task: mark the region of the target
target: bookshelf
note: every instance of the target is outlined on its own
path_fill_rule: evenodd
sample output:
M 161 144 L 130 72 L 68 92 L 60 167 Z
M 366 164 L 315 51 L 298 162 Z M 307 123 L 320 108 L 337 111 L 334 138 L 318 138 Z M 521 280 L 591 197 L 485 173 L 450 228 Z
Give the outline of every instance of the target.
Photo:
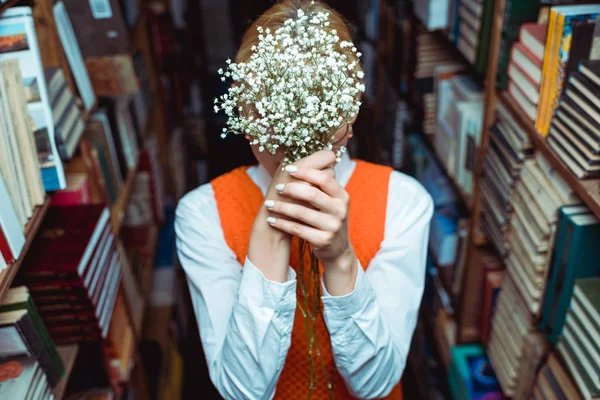
M 537 132 L 532 121 L 529 120 L 521 108 L 517 106 L 511 96 L 506 93 L 499 94 L 511 112 L 525 129 L 532 141 L 536 150 L 540 151 L 549 161 L 561 176 L 578 195 L 587 206 L 600 218 L 600 179 L 584 180 L 578 179 L 564 163 L 548 145 L 543 136 Z
M 2 299 L 5 293 L 11 285 L 20 268 L 23 261 L 33 241 L 50 205 L 51 200 L 51 196 L 47 196 L 43 204 L 35 209 L 33 215 L 29 220 L 25 228 L 26 241 L 24 246 L 18 259 L 7 267 L 0 275 L 0 300 Z
M 67 384 L 75 363 L 79 349 L 79 345 L 74 344 L 74 345 L 57 346 L 57 351 L 65 367 L 65 374 L 60 381 L 53 390 L 53 394 L 56 400 L 62 400 L 64 396 Z

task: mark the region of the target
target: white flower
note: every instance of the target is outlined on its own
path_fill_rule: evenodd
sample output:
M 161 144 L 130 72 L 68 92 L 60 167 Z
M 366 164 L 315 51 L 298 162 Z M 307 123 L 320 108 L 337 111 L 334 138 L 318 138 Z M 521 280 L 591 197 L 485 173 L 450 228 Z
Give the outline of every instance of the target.
M 345 54 L 339 53 L 337 49 L 350 49 L 358 56 L 355 45 L 348 41 L 341 41 L 334 29 L 330 33 L 325 29 L 329 24 L 327 13 L 308 13 L 299 9 L 296 18 L 285 21 L 283 25 L 274 32 L 258 26 L 259 42 L 252 46 L 252 54 L 247 62 L 237 64 L 228 59 L 226 71 L 219 69 L 219 74 L 232 79 L 234 84 L 229 88 L 228 93 L 215 99 L 215 112 L 223 110 L 228 118 L 222 137 L 229 133 L 250 135 L 250 144 L 259 145 L 259 151 L 267 151 L 273 155 L 279 149 L 285 154 L 284 164 L 290 163 L 322 149 L 334 149 L 331 141 L 336 130 L 355 117 L 360 108 L 359 93 L 365 89 L 360 80 L 365 76 L 356 60 L 351 62 Z M 338 146 L 335 150 L 338 160 L 346 149 Z

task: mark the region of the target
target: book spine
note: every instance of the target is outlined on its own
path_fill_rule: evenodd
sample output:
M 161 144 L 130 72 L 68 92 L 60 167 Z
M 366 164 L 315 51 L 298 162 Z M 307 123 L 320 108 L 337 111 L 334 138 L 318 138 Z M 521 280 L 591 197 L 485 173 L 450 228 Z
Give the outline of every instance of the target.
M 50 356 L 39 333 L 29 315 L 24 315 L 17 323 L 25 339 L 29 344 L 40 364 L 46 373 L 51 386 L 55 386 L 59 381 L 61 376 L 57 367 Z
M 565 17 L 562 13 L 558 19 L 558 24 L 556 33 L 555 52 L 552 64 L 550 66 L 550 83 L 545 111 L 541 127 L 541 132 L 544 137 L 549 133 L 550 124 L 554 114 L 554 110 L 558 102 L 558 97 L 562 91 L 565 68 L 565 62 L 560 58 L 565 44 L 564 36 L 565 22 Z
M 62 376 L 65 371 L 63 363 L 49 334 L 37 310 L 34 302 L 32 297 L 30 295 L 27 305 L 28 314 L 31 318 L 34 325 L 35 325 L 36 329 L 41 336 L 43 340 L 47 350 L 55 365 L 57 369 L 60 376 Z
M 551 8 L 550 13 L 548 27 L 549 27 L 545 49 L 542 70 L 542 78 L 540 94 L 540 101 L 538 105 L 535 125 L 537 132 L 542 132 L 543 122 L 545 115 L 545 110 L 547 105 L 551 83 L 551 66 L 555 52 L 554 51 L 556 39 L 556 33 L 557 29 L 556 26 L 557 12 Z

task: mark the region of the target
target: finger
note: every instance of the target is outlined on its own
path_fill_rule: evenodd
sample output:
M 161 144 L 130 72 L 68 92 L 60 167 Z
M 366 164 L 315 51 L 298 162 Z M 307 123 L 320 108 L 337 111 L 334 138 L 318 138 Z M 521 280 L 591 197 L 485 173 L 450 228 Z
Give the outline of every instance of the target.
M 320 189 L 302 182 L 291 182 L 293 183 L 282 184 L 278 184 L 275 188 L 279 194 L 285 196 L 309 203 L 318 209 L 330 214 L 338 216 L 340 202 L 327 194 Z
M 334 165 L 336 161 L 334 152 L 329 150 L 322 150 L 317 152 L 316 152 L 311 155 L 301 159 L 294 163 L 293 165 L 305 167 L 309 167 L 317 169 L 322 169 L 330 167 Z
M 340 228 L 341 222 L 332 216 L 299 204 L 290 203 L 281 201 L 267 200 L 264 204 L 269 210 L 286 217 L 299 221 L 317 229 L 332 232 L 337 232 Z
M 328 195 L 341 200 L 345 198 L 346 192 L 340 184 L 334 179 L 336 178 L 326 171 L 305 167 L 298 167 L 294 165 L 289 165 L 284 169 L 295 178 L 309 183 L 319 187 Z
M 325 247 L 331 242 L 331 233 L 322 231 L 309 226 L 307 226 L 301 223 L 288 220 L 281 218 L 270 217 L 266 220 L 271 226 L 281 231 L 298 237 L 320 248 Z

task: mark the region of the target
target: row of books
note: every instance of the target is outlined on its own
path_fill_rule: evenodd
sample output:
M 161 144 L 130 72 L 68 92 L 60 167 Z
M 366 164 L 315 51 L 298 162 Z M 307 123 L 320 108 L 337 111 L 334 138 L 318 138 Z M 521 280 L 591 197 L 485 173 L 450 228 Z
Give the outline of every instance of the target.
M 452 13 L 450 16 L 448 34 L 451 41 L 458 49 L 479 74 L 484 74 L 487 68 L 489 47 L 491 42 L 491 35 L 495 0 L 489 0 L 478 1 L 472 0 L 454 0 L 451 5 L 452 9 Z

